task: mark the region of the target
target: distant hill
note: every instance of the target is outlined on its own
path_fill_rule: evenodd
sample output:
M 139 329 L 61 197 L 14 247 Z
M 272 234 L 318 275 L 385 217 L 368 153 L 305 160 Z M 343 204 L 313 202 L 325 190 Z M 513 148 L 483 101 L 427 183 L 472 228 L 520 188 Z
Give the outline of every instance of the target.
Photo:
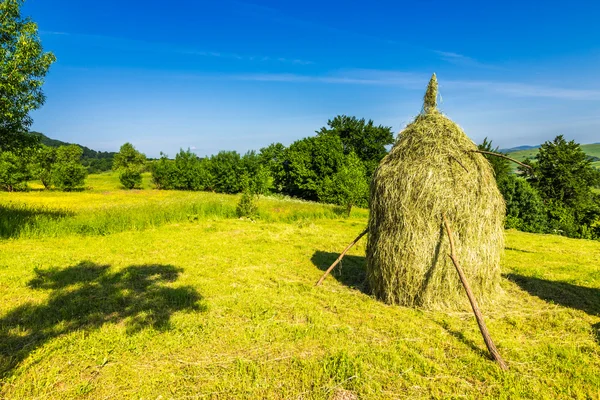
M 506 153 L 511 157 L 516 159 L 522 161 L 528 158 L 533 158 L 537 155 L 540 145 L 536 146 L 521 146 L 506 150 L 500 150 Z M 593 144 L 585 144 L 581 145 L 581 149 L 586 153 L 592 162 L 592 165 L 597 168 L 600 168 L 600 143 Z
M 110 170 L 112 168 L 112 164 L 115 152 L 108 152 L 96 151 L 85 146 L 74 144 L 83 149 L 82 164 L 87 167 L 89 173 L 96 173 Z M 39 132 L 31 132 L 32 135 L 39 137 L 42 144 L 51 147 L 57 147 L 71 145 L 72 143 L 65 142 L 47 137 L 47 136 Z

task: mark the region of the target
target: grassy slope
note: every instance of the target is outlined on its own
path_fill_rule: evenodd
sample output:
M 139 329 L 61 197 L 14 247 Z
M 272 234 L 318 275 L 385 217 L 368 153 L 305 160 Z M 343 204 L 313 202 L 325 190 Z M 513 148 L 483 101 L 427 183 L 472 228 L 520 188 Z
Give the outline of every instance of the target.
M 351 252 L 339 274 L 329 278 L 320 289 L 313 286 L 323 270 L 367 222 L 362 212 L 349 219 L 305 219 L 287 223 L 210 218 L 168 224 L 140 232 L 128 231 L 106 236 L 65 235 L 55 238 L 0 240 L 0 370 L 3 374 L 0 398 L 176 398 L 195 397 L 254 398 L 331 398 L 352 392 L 364 398 L 433 397 L 459 396 L 501 398 L 598 398 L 600 394 L 600 243 L 509 231 L 503 267 L 505 295 L 495 304 L 484 307 L 489 329 L 511 369 L 503 374 L 489 359 L 470 311 L 447 314 L 386 306 L 361 291 L 364 274 L 364 240 Z M 139 194 L 127 193 L 115 200 L 126 203 Z M 293 207 L 295 202 L 280 202 L 280 208 Z

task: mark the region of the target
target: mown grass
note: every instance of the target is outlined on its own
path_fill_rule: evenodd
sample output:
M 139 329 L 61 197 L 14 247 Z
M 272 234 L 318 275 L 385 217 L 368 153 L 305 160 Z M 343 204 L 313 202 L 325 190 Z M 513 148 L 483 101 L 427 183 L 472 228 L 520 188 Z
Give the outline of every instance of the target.
M 586 399 L 600 396 L 600 242 L 508 231 L 503 267 L 503 296 L 482 308 L 492 336 L 511 369 L 504 373 L 489 359 L 471 311 L 443 313 L 388 306 L 370 297 L 364 286 L 365 242 L 361 240 L 335 273 L 319 289 L 313 285 L 342 248 L 367 224 L 361 210 L 348 219 L 338 218 L 256 221 L 207 217 L 101 236 L 71 234 L 0 241 L 0 398 L 20 399 L 97 398 L 305 398 L 322 399 L 363 398 L 505 398 Z M 61 194 L 76 216 L 96 208 L 78 197 L 95 193 Z M 136 193 L 118 193 L 114 204 L 145 206 Z M 271 200 L 279 207 L 295 209 L 296 203 Z M 148 201 L 167 194 L 143 191 Z M 297 203 L 318 211 L 320 205 Z M 175 197 L 194 194 L 172 193 Z
M 120 189 L 117 175 L 112 173 L 89 176 L 87 183 L 93 185 L 83 192 L 63 193 L 65 192 L 36 190 L 19 193 L 0 193 L 0 238 L 17 238 L 56 237 L 73 234 L 78 235 L 106 235 L 131 230 L 138 231 L 176 222 L 192 222 L 209 218 L 235 218 L 239 196 L 234 196 L 205 192 L 162 191 L 150 189 L 129 191 Z M 338 218 L 345 212 L 338 207 L 296 200 L 261 197 L 258 201 L 258 218 L 264 221 L 278 221 L 287 222 L 307 219 Z M 354 209 L 354 216 L 366 216 L 367 210 Z M 144 185 L 149 185 L 149 177 L 146 173 Z

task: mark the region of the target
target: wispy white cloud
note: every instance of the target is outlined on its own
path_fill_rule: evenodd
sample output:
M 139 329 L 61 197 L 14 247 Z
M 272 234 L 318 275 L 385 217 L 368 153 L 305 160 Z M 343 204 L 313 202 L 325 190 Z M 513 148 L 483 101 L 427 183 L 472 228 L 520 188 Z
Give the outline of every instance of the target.
M 243 55 L 235 53 L 231 53 L 216 51 L 192 49 L 184 49 L 178 48 L 168 43 L 164 43 L 154 42 L 136 39 L 123 38 L 104 35 L 94 35 L 75 33 L 48 31 L 41 31 L 40 34 L 67 36 L 92 39 L 97 40 L 102 40 L 109 44 L 114 43 L 143 46 L 148 49 L 160 52 L 164 52 L 194 56 L 198 56 L 227 59 L 251 62 L 273 62 L 297 65 L 310 65 L 315 63 L 311 61 L 294 58 L 289 58 L 276 56 L 254 55 Z
M 453 64 L 466 67 L 478 68 L 491 69 L 496 69 L 494 70 L 502 69 L 502 67 L 495 65 L 484 63 L 478 60 L 468 56 L 453 52 L 434 50 L 432 51 L 439 56 L 441 60 Z
M 391 86 L 395 86 L 413 90 L 420 90 L 424 88 L 429 78 L 428 74 L 392 71 L 353 69 L 321 75 L 286 74 L 282 73 L 250 74 L 227 75 L 222 78 L 238 80 L 273 82 L 341 84 Z M 476 80 L 457 80 L 447 79 L 440 82 L 441 90 L 462 90 L 467 89 L 488 92 L 513 97 L 548 98 L 566 100 L 600 100 L 600 90 L 590 89 L 567 88 L 545 85 L 531 84 L 514 82 Z

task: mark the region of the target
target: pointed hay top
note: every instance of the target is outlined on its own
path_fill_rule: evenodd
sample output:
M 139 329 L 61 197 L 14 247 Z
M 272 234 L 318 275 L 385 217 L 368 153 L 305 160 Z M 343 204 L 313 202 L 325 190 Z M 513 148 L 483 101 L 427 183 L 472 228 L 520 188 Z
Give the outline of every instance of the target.
M 424 98 L 423 110 L 426 114 L 436 112 L 437 110 L 437 104 L 438 84 L 435 72 L 431 78 L 428 85 Z

